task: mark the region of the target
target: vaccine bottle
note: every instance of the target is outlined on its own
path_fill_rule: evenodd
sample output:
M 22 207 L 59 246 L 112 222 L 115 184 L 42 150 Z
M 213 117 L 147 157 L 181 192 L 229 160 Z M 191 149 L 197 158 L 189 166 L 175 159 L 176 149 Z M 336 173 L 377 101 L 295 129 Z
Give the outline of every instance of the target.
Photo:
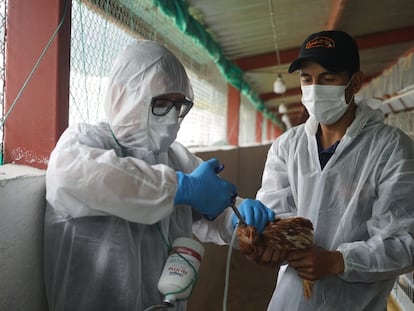
M 158 289 L 164 296 L 164 304 L 173 305 L 176 300 L 184 300 L 189 298 L 196 279 L 201 260 L 204 254 L 204 248 L 202 244 L 191 238 L 180 237 L 175 240 L 172 245 L 172 251 L 167 259 L 158 283 Z

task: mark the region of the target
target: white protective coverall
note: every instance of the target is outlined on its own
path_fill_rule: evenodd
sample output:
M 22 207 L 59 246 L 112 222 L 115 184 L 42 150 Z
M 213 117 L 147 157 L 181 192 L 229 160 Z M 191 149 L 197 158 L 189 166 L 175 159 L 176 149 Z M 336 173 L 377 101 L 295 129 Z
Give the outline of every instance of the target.
M 45 220 L 45 274 L 47 295 L 50 311 L 65 310 L 88 311 L 122 311 L 143 310 L 150 306 L 161 303 L 163 298 L 156 287 L 168 254 L 166 240 L 172 243 L 177 237 L 192 237 L 192 222 L 204 233 L 197 236 L 202 240 L 222 244 L 231 238 L 231 213 L 223 213 L 212 222 L 206 220 L 188 206 L 173 206 L 177 188 L 176 171 L 190 173 L 202 161 L 178 143 L 174 142 L 179 126 L 173 127 L 167 137 L 158 134 L 162 129 L 157 122 L 162 122 L 162 117 L 153 116 L 150 110 L 150 98 L 163 94 L 177 92 L 192 100 L 193 91 L 184 69 L 175 56 L 157 43 L 149 41 L 138 41 L 131 45 L 116 59 L 110 77 L 104 106 L 109 122 L 103 122 L 96 125 L 82 124 L 71 127 L 64 132 L 51 155 L 46 175 L 47 205 Z M 186 302 L 179 302 L 173 310 L 185 310 Z
M 383 117 L 381 112 L 373 110 L 361 102 L 357 108 L 356 118 L 347 130 L 331 159 L 322 171 L 319 160 L 316 136 L 318 124 L 312 117 L 307 122 L 286 132 L 274 142 L 269 152 L 264 171 L 261 189 L 257 192 L 257 198 L 276 212 L 277 217 L 299 215 L 310 219 L 314 226 L 314 243 L 322 248 L 341 251 L 344 259 L 346 269 L 341 275 L 325 277 L 314 282 L 312 298 L 307 302 L 303 296 L 302 281 L 291 267 L 280 270 L 276 288 L 268 308 L 272 311 L 288 311 L 305 310 L 320 311 L 345 310 L 349 311 L 368 310 L 376 311 L 385 310 L 390 291 L 398 275 L 413 270 L 414 246 L 414 210 L 412 200 L 414 188 L 414 145 L 410 138 L 398 129 L 385 125 L 382 121 Z

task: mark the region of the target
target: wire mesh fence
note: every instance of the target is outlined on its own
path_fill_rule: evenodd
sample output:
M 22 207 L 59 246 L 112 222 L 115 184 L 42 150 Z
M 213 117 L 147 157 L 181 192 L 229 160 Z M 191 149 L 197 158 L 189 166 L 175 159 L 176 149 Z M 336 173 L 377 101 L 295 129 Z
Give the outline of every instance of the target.
M 204 146 L 226 144 L 227 84 L 208 54 L 174 26 L 172 21 L 167 17 L 149 0 L 120 0 L 116 1 L 102 0 L 72 0 L 71 70 L 69 124 L 80 122 L 94 123 L 104 118 L 102 106 L 107 84 L 107 78 L 113 61 L 118 53 L 135 39 L 146 39 L 160 41 L 177 56 L 186 68 L 194 89 L 195 99 L 194 107 L 181 124 L 181 129 L 176 139 L 187 146 Z
M 103 117 L 102 106 L 103 98 L 112 61 L 119 52 L 129 43 L 134 39 L 133 37 L 110 21 L 109 18 L 113 13 L 109 11 L 110 7 L 101 1 L 105 11 L 98 7 L 93 6 L 89 3 L 76 0 L 72 2 L 71 72 L 70 75 L 70 91 L 69 124 L 77 122 L 93 123 Z
M 113 61 L 118 53 L 134 40 L 139 39 L 155 40 L 161 42 L 177 56 L 186 68 L 194 89 L 195 99 L 195 105 L 190 113 L 181 124 L 181 128 L 177 140 L 189 147 L 194 146 L 226 145 L 227 111 L 227 83 L 209 54 L 202 47 L 195 44 L 193 40 L 178 29 L 170 18 L 166 16 L 157 8 L 152 0 L 72 0 L 71 68 L 69 97 L 69 124 L 80 122 L 94 123 L 104 118 L 102 105 L 107 84 L 107 79 Z M 0 163 L 2 163 L 3 139 L 3 119 L 6 114 L 4 101 L 5 75 L 6 66 L 5 62 L 6 34 L 7 0 L 0 0 L 0 156 Z

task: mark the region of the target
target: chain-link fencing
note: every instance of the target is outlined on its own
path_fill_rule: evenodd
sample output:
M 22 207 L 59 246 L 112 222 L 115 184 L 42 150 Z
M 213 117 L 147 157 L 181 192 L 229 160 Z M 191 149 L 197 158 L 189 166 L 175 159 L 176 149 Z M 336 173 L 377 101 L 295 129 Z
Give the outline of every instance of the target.
M 151 0 L 120 0 L 116 1 L 102 0 L 72 0 L 72 9 L 71 70 L 70 87 L 70 103 L 69 124 L 80 122 L 93 123 L 104 118 L 102 105 L 106 89 L 108 75 L 113 61 L 117 54 L 135 39 L 146 39 L 160 41 L 177 56 L 186 68 L 193 86 L 195 95 L 195 106 L 182 123 L 177 140 L 188 146 L 202 146 L 226 144 L 227 84 L 207 52 L 179 30 L 173 23 L 173 21 L 162 13 Z

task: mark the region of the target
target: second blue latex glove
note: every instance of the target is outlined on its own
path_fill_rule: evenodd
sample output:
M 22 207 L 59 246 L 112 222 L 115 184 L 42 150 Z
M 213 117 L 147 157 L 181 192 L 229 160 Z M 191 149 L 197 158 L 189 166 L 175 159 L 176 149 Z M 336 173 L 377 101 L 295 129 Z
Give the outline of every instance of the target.
M 244 199 L 238 207 L 239 212 L 243 217 L 247 225 L 254 226 L 260 234 L 262 233 L 267 223 L 275 220 L 275 212 L 268 208 L 262 203 L 258 200 L 250 199 Z M 235 214 L 232 217 L 232 221 L 233 227 L 236 227 L 239 221 L 239 220 Z
M 212 219 L 219 215 L 224 209 L 230 206 L 233 195 L 236 191 L 236 186 L 229 182 L 219 177 L 216 173 L 221 167 L 219 161 L 214 158 L 200 164 L 191 174 L 185 174 L 181 172 L 176 172 L 178 184 L 176 195 L 174 200 L 174 204 L 186 204 L 190 205 L 201 214 Z

